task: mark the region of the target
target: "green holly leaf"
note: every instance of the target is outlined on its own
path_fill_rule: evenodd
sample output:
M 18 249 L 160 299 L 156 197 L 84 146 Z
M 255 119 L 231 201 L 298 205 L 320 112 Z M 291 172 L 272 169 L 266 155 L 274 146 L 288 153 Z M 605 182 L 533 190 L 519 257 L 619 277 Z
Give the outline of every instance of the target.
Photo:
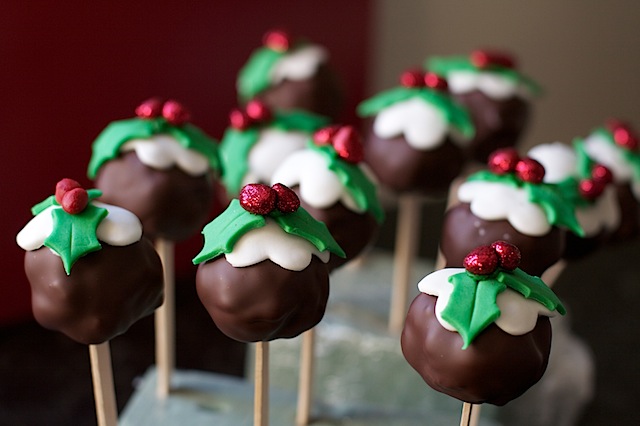
M 70 214 L 59 208 L 52 210 L 53 224 L 53 229 L 51 233 L 44 241 L 44 245 L 55 251 L 61 257 L 67 275 L 69 275 L 73 264 L 81 257 L 91 252 L 100 250 L 101 245 L 97 238 L 96 233 L 97 228 L 102 220 L 107 216 L 108 210 L 89 204 L 80 214 Z
M 261 47 L 252 53 L 247 62 L 240 70 L 237 81 L 237 88 L 240 101 L 243 103 L 251 99 L 261 92 L 268 88 L 270 84 L 271 69 L 279 59 L 285 55 L 285 52 L 278 51 L 265 47 Z
M 327 117 L 302 110 L 296 110 L 280 111 L 275 111 L 273 120 L 270 122 L 268 127 L 286 131 L 297 131 L 311 134 L 321 128 L 330 124 L 330 119 Z
M 501 314 L 496 302 L 498 294 L 506 289 L 506 285 L 494 279 L 489 278 L 477 281 L 466 273 L 466 271 L 449 277 L 449 281 L 454 287 L 447 305 L 442 312 L 442 318 L 454 327 L 462 337 L 464 343 L 462 349 L 466 349 L 476 336 L 497 319 Z
M 347 256 L 335 240 L 324 223 L 313 218 L 304 208 L 300 207 L 295 212 L 284 214 L 271 214 L 271 216 L 282 229 L 287 233 L 301 237 L 313 244 L 320 252 L 327 250 L 343 258 Z
M 571 198 L 567 199 L 563 197 L 556 185 L 548 184 L 533 184 L 528 182 L 524 182 L 523 187 L 527 192 L 530 201 L 539 205 L 545 212 L 548 219 L 551 224 L 567 228 L 578 236 L 583 237 L 584 232 L 575 215 L 575 206 Z
M 530 275 L 518 268 L 510 272 L 502 271 L 497 274 L 496 280 L 504 284 L 510 288 L 522 294 L 525 298 L 534 300 L 541 304 L 551 311 L 557 310 L 560 314 L 564 315 L 566 311 L 560 300 L 555 294 L 540 278 Z
M 360 103 L 357 107 L 357 114 L 362 117 L 367 117 L 375 115 L 384 109 L 396 103 L 407 100 L 415 96 L 419 93 L 419 89 L 415 88 L 397 87 L 392 89 L 382 92 Z
M 230 253 L 233 249 L 233 247 L 240 237 L 251 230 L 265 226 L 266 222 L 265 218 L 260 215 L 251 214 L 242 207 L 237 199 L 233 199 L 226 210 L 203 228 L 202 233 L 204 236 L 204 247 L 200 252 L 192 261 L 196 265 L 214 258 L 222 254 Z
M 258 140 L 259 132 L 258 128 L 251 128 L 244 130 L 239 130 L 232 128 L 228 128 L 225 132 L 222 139 L 220 147 L 220 156 L 222 164 L 222 180 L 229 194 L 234 195 L 239 193 L 241 188 L 244 177 L 248 171 L 248 158 L 249 152 Z

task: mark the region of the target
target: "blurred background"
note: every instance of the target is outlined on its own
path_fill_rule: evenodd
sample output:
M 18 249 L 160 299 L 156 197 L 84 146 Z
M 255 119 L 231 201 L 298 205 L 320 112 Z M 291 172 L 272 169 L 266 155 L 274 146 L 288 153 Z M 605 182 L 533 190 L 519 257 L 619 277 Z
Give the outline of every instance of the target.
M 131 117 L 137 103 L 155 95 L 176 98 L 191 110 L 194 123 L 219 140 L 227 123 L 228 111 L 236 105 L 234 78 L 267 29 L 281 27 L 326 46 L 348 93 L 343 122 L 358 124 L 353 110 L 359 101 L 378 91 L 396 85 L 399 73 L 433 55 L 465 54 L 478 47 L 504 48 L 516 53 L 521 69 L 544 87 L 545 95 L 535 101 L 534 117 L 522 143 L 524 147 L 558 140 L 566 142 L 585 134 L 611 116 L 627 119 L 638 128 L 640 86 L 635 81 L 640 74 L 640 5 L 635 0 L 569 0 L 562 2 L 543 0 L 530 4 L 493 0 L 460 3 L 431 0 L 367 0 L 302 2 L 293 0 L 199 1 L 153 1 L 67 2 L 3 0 L 0 30 L 0 127 L 3 139 L 1 167 L 0 253 L 5 272 L 0 284 L 0 425 L 95 424 L 87 349 L 56 333 L 43 330 L 31 320 L 29 287 L 22 268 L 23 251 L 15 245 L 15 235 L 30 218 L 29 208 L 52 193 L 56 181 L 67 176 L 89 185 L 85 176 L 91 142 L 109 121 Z M 558 284 L 558 291 L 573 308 L 574 329 L 592 345 L 598 365 L 597 395 L 581 424 L 610 424 L 636 418 L 631 409 L 635 397 L 640 396 L 638 363 L 640 326 L 634 307 L 640 302 L 636 262 L 640 249 L 636 241 L 571 265 Z M 198 236 L 178 247 L 178 366 L 242 374 L 244 347 L 228 341 L 215 329 L 194 295 L 190 258 L 201 242 Z M 124 405 L 132 390 L 132 381 L 153 362 L 152 322 L 144 320 L 112 343 L 120 406 Z M 426 206 L 421 255 L 435 255 L 443 203 Z M 392 210 L 378 245 L 390 248 L 394 227 Z M 606 300 L 599 300 L 602 286 L 610 289 Z

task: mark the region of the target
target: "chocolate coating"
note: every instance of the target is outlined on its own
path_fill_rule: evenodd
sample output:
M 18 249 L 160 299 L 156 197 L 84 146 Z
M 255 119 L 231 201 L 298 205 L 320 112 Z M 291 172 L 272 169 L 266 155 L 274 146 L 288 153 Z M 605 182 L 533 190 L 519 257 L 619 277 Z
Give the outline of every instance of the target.
M 267 259 L 252 266 L 236 268 L 227 262 L 223 255 L 214 259 L 199 265 L 196 276 L 196 287 L 199 298 L 215 323 L 222 332 L 233 339 L 245 342 L 268 341 L 280 338 L 292 338 L 315 326 L 323 318 L 329 293 L 329 283 L 328 270 L 325 264 L 314 256 L 310 264 L 303 271 L 293 271 L 285 269 Z
M 440 249 L 446 260 L 446 267 L 462 267 L 464 257 L 475 248 L 482 245 L 489 245 L 498 240 L 503 240 L 515 245 L 521 250 L 522 260 L 519 267 L 530 275 L 541 276 L 544 271 L 559 260 L 564 253 L 566 232 L 556 227 L 552 227 L 551 231 L 543 236 L 537 237 L 524 235 L 512 227 L 507 220 L 488 221 L 474 216 L 468 203 L 462 203 L 449 209 L 445 214 L 440 242 Z
M 546 369 L 551 346 L 551 326 L 548 317 L 539 317 L 535 327 L 531 332 L 520 336 L 509 335 L 493 323 L 476 337 L 466 349 L 462 351 L 463 341 L 458 333 L 449 331 L 441 326 L 435 315 L 435 297 L 420 293 L 410 306 L 401 338 L 402 351 L 409 364 L 420 374 L 427 384 L 436 390 L 466 402 L 477 404 L 484 403 L 503 405 L 519 396 L 541 379 Z
M 175 167 L 168 170 L 157 170 L 149 167 L 140 162 L 135 152 L 128 152 L 104 164 L 100 169 L 95 181 L 96 187 L 104 192 L 99 201 L 123 207 L 137 215 L 142 222 L 145 235 L 151 238 L 161 237 L 173 241 L 184 240 L 199 231 L 207 220 L 212 206 L 214 194 L 213 187 L 213 179 L 211 175 L 192 177 Z
M 430 196 L 445 196 L 449 186 L 453 179 L 458 176 L 464 164 L 463 150 L 448 137 L 439 147 L 429 150 L 417 150 L 410 146 L 402 135 L 388 139 L 379 138 L 373 131 L 373 120 L 368 120 L 368 130 L 364 142 L 365 161 L 383 185 L 399 193 L 413 192 Z
M 475 135 L 469 142 L 466 152 L 468 158 L 485 164 L 490 154 L 497 149 L 514 146 L 518 141 L 528 122 L 531 108 L 525 99 L 518 97 L 513 97 L 502 100 L 495 100 L 476 90 L 465 93 L 452 95 L 457 101 L 467 108 L 475 127 Z
M 76 341 L 85 344 L 99 344 L 123 333 L 135 322 L 152 312 L 163 303 L 163 276 L 160 258 L 149 241 L 144 238 L 138 242 L 124 247 L 115 247 L 102 243 L 102 249 L 82 257 L 73 265 L 70 275 L 66 274 L 61 259 L 46 247 L 26 252 L 24 266 L 32 291 L 32 308 L 36 321 L 46 328 L 59 331 Z
M 346 208 L 342 203 L 338 202 L 328 208 L 320 209 L 310 206 L 300 197 L 301 205 L 311 216 L 325 224 L 333 237 L 346 254 L 345 258 L 332 254 L 327 266 L 331 271 L 353 259 L 359 254 L 373 241 L 379 227 L 377 222 L 371 214 L 354 212 Z M 299 187 L 291 188 L 300 196 Z
M 618 228 L 614 233 L 612 237 L 613 241 L 627 241 L 637 237 L 640 233 L 640 205 L 638 201 L 635 197 L 631 188 L 630 184 L 617 184 L 615 185 L 620 214 L 620 224 Z
M 335 73 L 325 64 L 321 64 L 314 76 L 303 80 L 290 80 L 286 79 L 277 85 L 269 88 L 258 94 L 255 98 L 263 100 L 271 109 L 289 110 L 300 109 L 329 117 L 335 121 L 339 121 L 344 105 L 344 93 Z

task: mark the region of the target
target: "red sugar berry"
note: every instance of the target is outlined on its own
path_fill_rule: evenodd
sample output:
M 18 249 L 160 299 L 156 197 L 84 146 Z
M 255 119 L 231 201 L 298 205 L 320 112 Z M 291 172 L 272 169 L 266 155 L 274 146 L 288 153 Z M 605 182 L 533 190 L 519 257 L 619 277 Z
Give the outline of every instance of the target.
M 161 116 L 163 105 L 163 99 L 156 97 L 147 100 L 143 102 L 135 109 L 135 113 L 139 118 L 143 118 L 147 119 Z
M 268 186 L 263 184 L 246 184 L 241 190 L 239 197 L 240 205 L 249 212 L 255 214 L 266 215 L 272 212 L 276 206 L 277 192 Z
M 605 185 L 610 184 L 613 180 L 613 176 L 610 170 L 605 166 L 600 164 L 596 164 L 591 171 L 591 178 L 595 181 L 599 182 Z
M 488 167 L 491 172 L 501 175 L 507 173 L 514 172 L 519 159 L 519 155 L 516 149 L 512 148 L 503 148 L 495 151 L 488 157 Z
M 300 201 L 296 193 L 292 190 L 286 186 L 280 183 L 277 183 L 272 186 L 272 188 L 277 194 L 276 208 L 283 213 L 292 213 L 296 211 L 300 206 Z
M 246 115 L 255 121 L 262 122 L 267 121 L 271 119 L 272 115 L 270 110 L 268 106 L 263 102 L 259 100 L 255 99 L 248 102 L 245 108 Z
M 354 126 L 341 126 L 336 132 L 333 138 L 333 146 L 340 158 L 349 163 L 354 164 L 361 162 L 364 158 L 364 153 L 362 141 L 359 134 Z
M 611 132 L 615 143 L 620 146 L 624 148 L 630 150 L 636 150 L 639 144 L 637 136 L 631 128 L 629 124 L 621 120 L 615 119 L 609 119 L 606 124 L 607 129 Z
M 448 88 L 448 84 L 447 80 L 440 76 L 432 72 L 427 72 L 424 76 L 424 83 L 426 87 L 436 90 L 441 91 L 446 91 Z
M 236 108 L 231 111 L 229 115 L 229 121 L 232 128 L 239 130 L 244 130 L 248 128 L 251 124 L 251 120 L 245 112 L 241 110 Z
M 64 211 L 70 214 L 79 214 L 85 209 L 88 204 L 89 200 L 87 191 L 82 188 L 75 188 L 68 191 L 63 195 L 61 205 Z
M 81 184 L 73 179 L 65 178 L 61 180 L 56 184 L 55 195 L 55 200 L 59 203 L 57 204 L 62 204 L 62 200 L 66 192 L 76 188 L 81 188 Z
M 484 69 L 493 66 L 499 66 L 512 69 L 516 68 L 515 60 L 512 56 L 506 53 L 502 52 L 487 50 L 476 50 L 471 53 L 470 58 L 472 64 L 477 68 Z
M 335 134 L 340 127 L 339 125 L 333 125 L 331 126 L 324 127 L 316 131 L 313 135 L 313 140 L 316 145 L 325 145 L 330 144 Z
M 498 255 L 492 247 L 488 246 L 480 246 L 471 251 L 464 259 L 463 265 L 468 272 L 477 275 L 490 275 L 497 269 L 499 262 Z
M 288 50 L 291 46 L 292 42 L 291 37 L 286 31 L 282 30 L 272 30 L 267 32 L 263 38 L 263 45 L 275 51 L 284 52 Z
M 418 69 L 411 69 L 403 72 L 400 76 L 400 84 L 405 87 L 412 88 L 425 86 L 424 85 L 423 73 Z
M 491 248 L 497 253 L 499 261 L 500 266 L 504 269 L 510 271 L 514 270 L 519 266 L 521 259 L 521 253 L 518 247 L 505 241 L 497 241 L 491 244 Z
M 186 108 L 180 103 L 174 100 L 169 100 L 164 103 L 162 110 L 162 115 L 170 124 L 175 125 L 181 125 L 190 120 L 190 114 Z
M 518 161 L 515 168 L 515 172 L 517 177 L 523 181 L 536 184 L 542 182 L 545 174 L 545 170 L 541 163 L 531 158 L 526 157 Z
M 591 179 L 584 179 L 579 182 L 579 192 L 582 197 L 588 200 L 595 200 L 601 195 L 605 188 L 605 184 L 601 182 Z

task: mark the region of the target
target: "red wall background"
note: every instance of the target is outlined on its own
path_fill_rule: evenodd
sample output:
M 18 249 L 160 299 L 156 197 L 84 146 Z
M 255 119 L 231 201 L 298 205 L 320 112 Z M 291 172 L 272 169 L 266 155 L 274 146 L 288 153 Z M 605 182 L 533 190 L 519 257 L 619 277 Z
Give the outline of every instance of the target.
M 30 292 L 22 267 L 23 251 L 15 244 L 15 235 L 30 218 L 29 208 L 52 193 L 56 182 L 63 177 L 75 178 L 90 187 L 85 174 L 92 141 L 108 122 L 132 116 L 136 104 L 151 96 L 172 97 L 182 102 L 191 110 L 194 123 L 219 140 L 226 125 L 228 112 L 235 104 L 235 78 L 238 70 L 269 28 L 282 27 L 326 46 L 330 50 L 333 65 L 341 75 L 348 92 L 345 122 L 354 121 L 353 109 L 364 94 L 371 5 L 369 0 L 325 0 L 319 3 L 290 0 L 250 1 L 128 1 L 90 2 L 70 0 L 64 2 L 3 0 L 0 30 L 0 121 L 2 152 L 0 159 L 0 254 L 3 275 L 0 281 L 0 325 L 30 318 Z M 183 274 L 192 271 L 189 260 L 201 244 L 199 237 L 179 246 L 178 268 Z

